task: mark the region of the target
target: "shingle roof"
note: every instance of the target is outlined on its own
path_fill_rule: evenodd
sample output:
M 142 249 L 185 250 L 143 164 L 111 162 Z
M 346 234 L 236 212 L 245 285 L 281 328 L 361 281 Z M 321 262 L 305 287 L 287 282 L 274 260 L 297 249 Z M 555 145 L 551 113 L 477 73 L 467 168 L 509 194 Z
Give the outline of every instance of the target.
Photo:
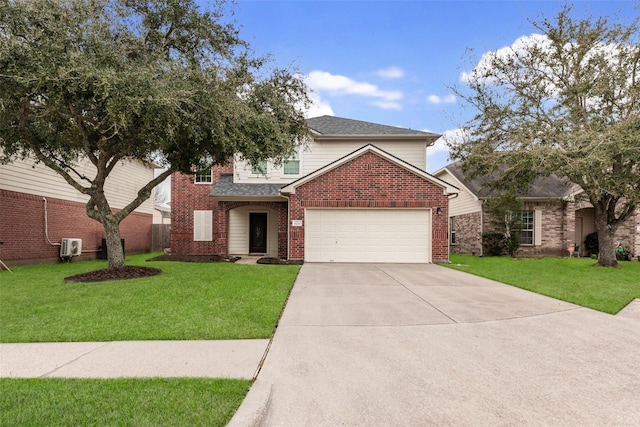
M 325 115 L 323 116 L 307 119 L 307 122 L 312 129 L 322 135 L 361 136 L 391 136 L 410 135 L 430 137 L 438 137 L 439 135 L 432 133 L 397 127 L 378 124 L 368 122 Z
M 220 178 L 211 191 L 210 196 L 218 197 L 229 196 L 263 197 L 281 197 L 279 190 L 286 184 L 256 184 L 234 183 L 232 174 L 222 174 Z
M 561 178 L 555 175 L 538 178 L 530 185 L 526 194 L 518 194 L 519 197 L 528 198 L 561 198 L 575 192 L 578 186 L 565 178 Z M 489 196 L 491 192 L 488 184 L 492 181 L 492 177 L 482 176 L 478 176 L 470 180 L 465 178 L 462 171 L 462 164 L 460 161 L 444 166 L 452 175 L 466 186 L 476 197 L 481 198 Z

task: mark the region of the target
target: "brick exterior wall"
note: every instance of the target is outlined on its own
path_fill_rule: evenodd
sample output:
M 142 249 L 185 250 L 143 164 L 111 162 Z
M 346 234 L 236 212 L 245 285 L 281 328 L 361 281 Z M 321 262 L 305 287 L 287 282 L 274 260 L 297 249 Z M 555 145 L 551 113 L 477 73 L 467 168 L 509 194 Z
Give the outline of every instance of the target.
M 632 260 L 636 260 L 640 261 L 638 258 L 640 255 L 640 208 L 638 208 L 634 214 L 618 227 L 616 234 L 616 241 L 630 250 L 632 258 Z
M 302 220 L 303 227 L 294 227 L 290 229 L 289 258 L 294 259 L 304 259 L 304 209 L 310 207 L 337 208 L 433 208 L 440 207 L 443 212 L 439 215 L 433 214 L 432 233 L 432 258 L 434 262 L 448 262 L 448 198 L 441 187 L 406 170 L 371 152 L 368 152 L 296 188 L 296 193 L 290 197 L 289 211 L 291 220 Z
M 573 204 L 558 200 L 556 201 L 544 201 L 534 202 L 528 201 L 524 203 L 523 210 L 540 210 L 542 213 L 541 226 L 541 245 L 521 245 L 517 252 L 517 256 L 522 257 L 536 257 L 553 256 L 557 257 L 568 256 L 567 247 L 574 242 L 575 224 L 575 209 Z M 483 208 L 483 230 L 486 232 L 492 230 L 491 219 L 491 215 Z
M 212 170 L 212 184 L 194 183 L 194 175 L 190 174 L 174 173 L 171 177 L 171 252 L 175 254 L 187 254 L 191 255 L 212 254 L 226 255 L 226 237 L 227 227 L 221 228 L 220 214 L 217 199 L 208 196 L 215 184 L 219 179 L 221 174 L 233 173 L 233 164 L 230 160 L 225 166 L 214 166 Z M 194 219 L 193 210 L 213 210 L 213 241 L 194 241 Z M 225 246 L 222 250 L 220 242 L 223 238 Z
M 455 217 L 456 239 L 456 244 L 452 244 L 450 249 L 452 253 L 461 254 L 471 254 L 478 255 L 482 254 L 481 225 L 481 220 L 482 216 L 480 212 L 474 212 L 469 214 L 459 215 Z
M 0 190 L 0 241 L 5 242 L 0 247 L 0 259 L 10 265 L 57 261 L 59 257 L 60 246 L 48 244 L 45 235 L 45 205 L 42 196 L 32 195 L 4 190 Z M 98 250 L 105 235 L 102 225 L 86 215 L 85 204 L 47 197 L 47 218 L 49 239 L 53 244 L 60 243 L 62 238 L 82 238 L 82 259 L 91 259 L 96 257 L 96 252 L 88 252 Z M 151 251 L 151 241 L 152 215 L 133 212 L 120 224 L 121 238 L 125 239 L 125 253 L 138 253 Z

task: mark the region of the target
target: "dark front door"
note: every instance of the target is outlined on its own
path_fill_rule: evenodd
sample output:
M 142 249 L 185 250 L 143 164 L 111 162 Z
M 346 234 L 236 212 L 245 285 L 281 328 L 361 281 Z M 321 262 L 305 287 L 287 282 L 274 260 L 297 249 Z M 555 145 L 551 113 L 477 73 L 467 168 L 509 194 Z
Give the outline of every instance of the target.
M 250 213 L 250 232 L 249 253 L 267 253 L 267 213 Z

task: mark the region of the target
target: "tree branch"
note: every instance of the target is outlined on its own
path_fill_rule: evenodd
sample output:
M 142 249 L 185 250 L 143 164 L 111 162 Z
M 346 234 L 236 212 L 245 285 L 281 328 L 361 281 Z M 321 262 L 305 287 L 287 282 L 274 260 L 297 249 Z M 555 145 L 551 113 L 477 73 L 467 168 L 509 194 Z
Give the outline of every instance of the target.
M 159 175 L 150 181 L 138 191 L 138 196 L 129 204 L 114 215 L 115 218 L 118 223 L 122 221 L 128 215 L 150 197 L 152 189 L 162 182 L 173 173 L 176 169 L 170 168 Z

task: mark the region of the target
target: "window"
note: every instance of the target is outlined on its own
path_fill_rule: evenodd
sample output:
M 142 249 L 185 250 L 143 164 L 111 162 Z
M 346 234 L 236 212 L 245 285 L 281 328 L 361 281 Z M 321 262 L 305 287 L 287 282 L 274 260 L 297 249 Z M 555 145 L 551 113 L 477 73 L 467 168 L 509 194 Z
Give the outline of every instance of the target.
M 213 211 L 195 210 L 194 213 L 194 241 L 212 241 L 212 225 Z
M 267 161 L 263 160 L 254 165 L 251 166 L 251 174 L 256 175 L 266 175 L 267 173 Z
M 198 184 L 211 184 L 212 182 L 212 170 L 213 169 L 210 168 L 202 170 L 195 172 L 195 183 Z
M 456 243 L 456 226 L 455 217 L 451 217 L 450 220 L 450 243 L 451 245 L 455 245 Z
M 535 226 L 534 228 L 535 220 L 534 211 L 530 210 L 520 211 L 521 217 L 521 223 L 522 227 L 521 231 L 520 244 L 525 245 L 534 245 L 534 234 Z
M 296 147 L 295 153 L 289 158 L 284 161 L 283 167 L 283 171 L 284 175 L 300 175 L 300 147 Z

